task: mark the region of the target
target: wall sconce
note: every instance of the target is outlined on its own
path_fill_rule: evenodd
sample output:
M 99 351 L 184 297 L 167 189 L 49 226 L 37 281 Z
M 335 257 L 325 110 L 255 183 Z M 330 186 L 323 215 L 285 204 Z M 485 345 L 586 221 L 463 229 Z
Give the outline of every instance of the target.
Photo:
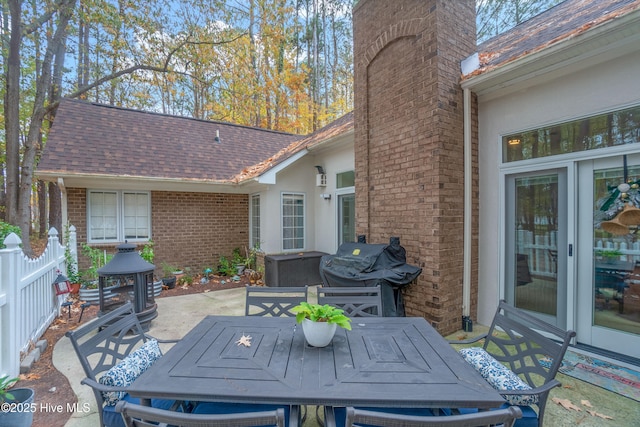
M 330 200 L 331 198 L 331 194 L 327 193 L 324 193 L 320 194 L 320 197 L 324 200 Z

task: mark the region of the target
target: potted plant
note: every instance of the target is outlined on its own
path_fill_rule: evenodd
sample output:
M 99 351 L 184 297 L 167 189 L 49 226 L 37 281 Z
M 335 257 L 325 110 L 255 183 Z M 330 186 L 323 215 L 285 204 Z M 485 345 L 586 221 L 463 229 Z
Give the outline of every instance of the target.
M 10 387 L 14 385 L 18 380 L 18 378 L 9 378 L 7 375 L 0 378 L 0 404 L 3 408 L 0 411 L 0 427 L 28 427 L 32 425 L 33 419 L 33 410 L 34 390 L 29 388 L 19 388 L 8 391 Z
M 609 263 L 613 263 L 614 261 L 619 260 L 620 255 L 623 255 L 621 251 L 617 249 L 599 249 L 595 251 L 596 258 L 597 257 L 605 262 Z
M 81 275 L 82 283 L 79 292 L 79 300 L 87 302 L 99 302 L 98 276 L 97 270 L 105 265 L 113 258 L 113 254 L 107 254 L 106 251 L 97 248 L 93 248 L 83 242 L 82 247 L 82 253 L 89 258 L 91 262 L 90 267 L 82 271 Z M 103 293 L 105 299 L 113 297 L 112 296 L 110 288 L 104 288 Z
M 233 267 L 238 275 L 242 274 L 247 265 L 246 263 L 246 259 L 242 256 L 240 252 L 240 248 L 234 248 L 233 251 L 231 264 L 232 262 Z
M 323 305 L 303 302 L 291 309 L 296 315 L 296 321 L 302 325 L 303 332 L 309 345 L 316 347 L 324 347 L 330 343 L 335 333 L 337 325 L 351 331 L 351 319 L 345 315 L 343 310 L 327 304 Z
M 140 256 L 148 263 L 153 264 L 155 256 L 153 247 L 155 243 L 151 240 L 144 244 L 143 248 L 139 252 Z M 159 296 L 162 290 L 163 282 L 162 280 L 155 280 L 156 277 L 154 273 L 154 280 L 153 284 L 154 292 L 154 296 Z
M 176 284 L 177 275 L 178 273 L 182 274 L 182 270 L 181 272 L 180 269 L 165 262 L 163 262 L 162 265 L 163 272 L 163 276 L 162 281 L 164 286 L 165 286 L 169 289 L 173 289 Z

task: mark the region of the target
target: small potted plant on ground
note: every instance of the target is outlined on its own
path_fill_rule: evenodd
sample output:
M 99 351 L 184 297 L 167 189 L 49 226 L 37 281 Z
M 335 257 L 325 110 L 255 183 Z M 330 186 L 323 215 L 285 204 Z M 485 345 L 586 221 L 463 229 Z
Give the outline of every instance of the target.
M 309 345 L 316 347 L 326 347 L 331 341 L 335 333 L 337 325 L 351 331 L 351 319 L 345 315 L 343 310 L 330 305 L 311 304 L 307 302 L 302 302 L 291 310 L 296 314 L 296 321 L 302 325 L 303 332 Z
M 113 254 L 107 254 L 106 251 L 98 248 L 93 248 L 83 242 L 82 247 L 82 253 L 90 259 L 91 263 L 90 267 L 82 271 L 81 275 L 82 283 L 79 292 L 79 300 L 87 302 L 99 302 L 98 276 L 98 269 L 104 266 L 113 258 Z M 104 298 L 107 299 L 112 297 L 111 288 L 104 288 Z
M 149 240 L 143 247 L 139 253 L 141 257 L 148 263 L 153 264 L 155 256 L 153 247 L 155 242 Z M 153 281 L 154 295 L 155 297 L 159 296 L 162 290 L 163 283 L 162 280 L 156 280 L 156 277 L 154 273 L 154 283 Z
M 180 269 L 167 263 L 163 263 L 162 266 L 163 272 L 163 276 L 162 280 L 164 287 L 165 285 L 168 289 L 172 289 L 176 286 L 177 275 L 178 271 L 182 275 L 182 271 L 178 270 Z
M 0 427 L 28 427 L 32 425 L 33 419 L 33 411 L 31 407 L 34 399 L 34 390 L 29 388 L 20 388 L 9 390 L 18 380 L 18 378 L 9 378 L 7 375 L 0 378 L 0 405 L 3 407 L 0 411 Z

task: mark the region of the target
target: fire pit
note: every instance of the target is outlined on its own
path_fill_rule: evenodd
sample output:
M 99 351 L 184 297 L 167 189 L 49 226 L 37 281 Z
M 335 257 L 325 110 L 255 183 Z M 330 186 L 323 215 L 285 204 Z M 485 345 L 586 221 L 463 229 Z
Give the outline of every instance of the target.
M 125 242 L 117 247 L 118 252 L 114 256 L 111 261 L 98 270 L 99 280 L 99 317 L 131 300 L 143 328 L 147 330 L 152 319 L 157 318 L 157 305 L 154 299 L 153 274 L 155 266 L 145 261 L 136 250 L 136 246 Z

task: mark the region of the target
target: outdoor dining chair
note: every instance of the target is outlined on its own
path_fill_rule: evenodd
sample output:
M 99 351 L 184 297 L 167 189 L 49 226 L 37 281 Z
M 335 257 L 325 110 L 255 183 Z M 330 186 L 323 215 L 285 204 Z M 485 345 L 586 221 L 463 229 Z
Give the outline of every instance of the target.
M 125 400 L 137 403 L 139 399 L 133 398 L 126 393 L 127 386 L 133 383 L 137 377 L 162 355 L 158 342 L 177 342 L 173 340 L 157 340 L 145 334 L 131 303 L 128 302 L 120 307 L 76 329 L 66 333 L 79 359 L 86 376 L 80 383 L 91 387 L 98 406 L 101 426 L 110 427 L 124 426 L 121 416 L 114 409 L 118 400 Z M 174 401 L 152 399 L 152 406 L 164 409 L 178 406 Z
M 246 427 L 269 426 L 284 427 L 285 415 L 283 409 L 279 409 L 271 411 L 237 413 L 233 414 L 194 414 L 164 410 L 130 403 L 125 401 L 119 401 L 115 408 L 116 412 L 121 414 L 126 427 L 152 427 L 165 426 L 188 427 Z
M 516 407 L 510 407 L 498 410 L 480 412 L 471 414 L 459 415 L 419 416 L 413 416 L 356 409 L 352 407 L 348 407 L 346 411 L 346 427 L 367 426 L 394 427 L 469 427 L 492 426 L 500 424 L 504 427 L 512 427 L 515 421 L 522 416 L 520 408 Z M 328 422 L 326 427 L 332 427 Z
M 473 347 L 463 348 L 458 351 L 507 401 L 503 407 L 510 405 L 519 405 L 524 416 L 515 423 L 516 427 L 542 427 L 548 395 L 553 388 L 562 385 L 555 378 L 571 340 L 577 334 L 573 331 L 561 329 L 509 304 L 502 300 L 499 304 L 488 333 L 466 340 L 449 342 L 453 344 L 470 344 L 485 339 L 482 347 Z M 460 408 L 461 413 L 478 411 Z
M 340 308 L 344 310 L 344 314 L 350 317 L 361 317 L 382 316 L 382 309 L 381 290 L 379 285 L 374 287 L 318 287 L 317 291 L 318 303 L 323 305 L 328 304 Z
M 254 316 L 295 317 L 296 314 L 290 310 L 302 301 L 307 301 L 308 291 L 308 286 L 300 287 L 278 287 L 246 286 L 245 313 L 246 316 Z

